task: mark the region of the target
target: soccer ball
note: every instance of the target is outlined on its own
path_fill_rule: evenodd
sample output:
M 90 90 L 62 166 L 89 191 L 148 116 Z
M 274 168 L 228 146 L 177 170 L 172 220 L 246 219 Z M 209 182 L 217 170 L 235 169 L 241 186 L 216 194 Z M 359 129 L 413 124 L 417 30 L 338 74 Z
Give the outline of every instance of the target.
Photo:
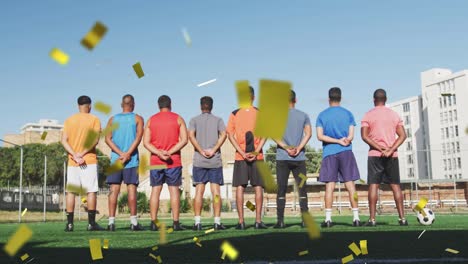
M 425 217 L 421 212 L 417 212 L 417 220 L 420 224 L 425 225 L 431 225 L 433 224 L 435 220 L 435 216 L 434 212 L 430 209 L 426 208 L 423 208 L 424 211 L 426 215 Z

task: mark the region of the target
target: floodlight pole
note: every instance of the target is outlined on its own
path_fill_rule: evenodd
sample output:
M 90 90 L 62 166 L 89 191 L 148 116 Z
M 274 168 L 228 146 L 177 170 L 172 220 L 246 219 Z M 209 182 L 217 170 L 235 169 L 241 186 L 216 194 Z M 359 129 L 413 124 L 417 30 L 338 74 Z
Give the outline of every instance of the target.
M 19 145 L 2 139 L 0 139 L 0 141 L 19 147 L 20 147 L 20 173 L 19 192 L 19 203 L 18 218 L 18 222 L 21 223 L 22 196 L 22 187 L 23 169 L 23 145 Z

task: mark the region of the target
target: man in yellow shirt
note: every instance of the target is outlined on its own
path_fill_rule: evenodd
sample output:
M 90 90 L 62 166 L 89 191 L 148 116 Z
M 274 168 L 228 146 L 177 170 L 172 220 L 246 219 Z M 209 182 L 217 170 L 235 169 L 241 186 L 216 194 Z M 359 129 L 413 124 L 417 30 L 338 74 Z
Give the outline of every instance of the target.
M 73 219 L 75 203 L 75 195 L 78 189 L 81 193 L 87 193 L 88 217 L 88 231 L 99 231 L 104 229 L 95 222 L 96 212 L 96 194 L 98 190 L 98 179 L 96 150 L 95 148 L 98 142 L 101 127 L 99 119 L 90 113 L 91 109 L 91 101 L 90 97 L 84 95 L 77 98 L 79 113 L 73 115 L 65 121 L 61 142 L 68 154 L 67 183 L 66 209 L 67 211 L 67 224 L 65 230 L 67 232 L 73 231 Z

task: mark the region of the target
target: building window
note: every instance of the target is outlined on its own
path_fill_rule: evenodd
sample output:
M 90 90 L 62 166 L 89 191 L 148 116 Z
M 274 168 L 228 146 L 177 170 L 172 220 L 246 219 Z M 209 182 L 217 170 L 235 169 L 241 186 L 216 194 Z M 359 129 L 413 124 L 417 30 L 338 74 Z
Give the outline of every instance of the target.
M 447 99 L 446 98 L 448 97 L 444 96 L 443 99 L 444 104 L 444 108 L 448 107 L 447 106 Z
M 459 174 L 459 179 L 463 178 L 462 177 L 462 174 Z
M 461 157 L 458 157 L 457 159 L 458 169 L 461 169 Z
M 411 142 L 406 142 L 407 146 L 406 150 L 409 151 L 413 150 L 412 149 L 412 145 Z
M 452 164 L 451 159 L 446 160 L 448 161 L 448 170 L 450 170 L 451 172 L 452 168 Z
M 452 104 L 452 96 L 448 96 L 448 105 L 451 106 Z
M 444 128 L 441 128 L 441 138 L 444 139 L 445 137 L 445 133 Z
M 443 160 L 444 166 L 444 171 L 447 171 L 447 160 L 445 159 Z
M 445 143 L 442 143 L 442 154 L 445 155 L 446 153 L 446 148 Z
M 452 179 L 452 175 L 450 173 L 449 178 L 450 179 Z
M 442 97 L 439 97 L 439 100 L 440 108 L 444 107 L 443 106 L 442 101 Z
M 414 168 L 409 168 L 408 171 L 408 176 L 409 178 L 413 178 L 414 176 Z
M 409 125 L 410 123 L 410 116 L 405 116 L 405 125 Z
M 460 146 L 459 142 L 456 142 L 456 147 L 458 154 L 460 151 Z
M 455 143 L 452 142 L 451 145 L 452 145 L 451 152 L 452 153 L 456 152 L 455 151 Z
M 407 138 L 411 138 L 411 132 L 409 128 L 407 129 L 406 130 Z
M 453 111 L 454 115 L 454 120 L 457 121 L 457 110 L 455 110 Z
M 413 164 L 413 156 L 412 155 L 408 155 L 407 158 L 408 164 Z
M 458 129 L 458 125 L 456 125 L 455 128 L 455 136 L 458 137 L 459 135 Z
M 454 136 L 454 130 L 452 125 L 450 128 L 450 137 L 453 138 Z
M 403 106 L 403 112 L 409 112 L 410 110 L 410 104 L 408 103 L 404 103 Z
M 447 123 L 448 121 L 448 116 L 447 112 L 444 112 L 444 123 Z
M 453 118 L 452 111 L 449 111 L 449 121 L 452 122 L 453 120 Z
M 446 134 L 445 132 L 446 135 L 446 138 L 449 138 L 449 128 L 447 127 L 446 126 L 445 130 Z
M 457 95 L 453 94 L 453 105 L 456 105 L 456 96 Z

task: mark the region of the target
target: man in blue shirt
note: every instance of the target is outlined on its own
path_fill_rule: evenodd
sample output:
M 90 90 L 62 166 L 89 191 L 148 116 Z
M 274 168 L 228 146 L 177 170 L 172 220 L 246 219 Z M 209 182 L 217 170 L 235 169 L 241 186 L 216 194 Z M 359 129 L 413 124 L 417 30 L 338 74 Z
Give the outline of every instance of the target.
M 288 115 L 288 121 L 285 133 L 281 140 L 274 140 L 277 144 L 276 163 L 276 169 L 278 190 L 277 195 L 277 223 L 273 228 L 285 228 L 284 220 L 285 198 L 287 189 L 287 185 L 290 172 L 292 172 L 296 182 L 299 188 L 300 204 L 301 213 L 308 212 L 308 204 L 306 188 L 305 184 L 300 185 L 302 178 L 298 175 L 302 175 L 306 176 L 306 160 L 304 147 L 305 147 L 312 135 L 312 130 L 309 117 L 306 113 L 295 109 L 296 99 L 296 93 L 291 89 L 290 102 L 290 107 Z
M 329 107 L 320 113 L 316 122 L 318 140 L 323 141 L 323 157 L 320 170 L 319 181 L 326 183 L 325 200 L 325 220 L 322 224 L 322 227 L 332 227 L 332 221 L 331 217 L 332 211 L 333 194 L 336 182 L 344 182 L 348 192 L 353 214 L 353 226 L 360 226 L 360 222 L 357 201 L 353 198 L 356 191 L 354 181 L 360 179 L 358 168 L 352 149 L 352 142 L 354 135 L 355 120 L 351 112 L 340 106 L 341 98 L 341 88 L 334 87 L 329 90 Z
M 119 160 L 124 164 L 124 169 L 108 176 L 106 182 L 110 187 L 110 191 L 108 200 L 109 214 L 109 218 L 108 231 L 115 231 L 115 216 L 117 201 L 122 181 L 127 184 L 128 196 L 128 206 L 130 210 L 130 230 L 137 231 L 143 230 L 137 219 L 137 187 L 139 183 L 138 166 L 139 166 L 138 147 L 142 138 L 144 121 L 142 117 L 133 112 L 135 104 L 134 97 L 128 94 L 122 97 L 122 112 L 110 118 L 106 127 L 110 127 L 114 124 L 118 124 L 118 128 L 111 133 L 107 133 L 105 142 L 111 149 L 111 162 L 112 164 Z

